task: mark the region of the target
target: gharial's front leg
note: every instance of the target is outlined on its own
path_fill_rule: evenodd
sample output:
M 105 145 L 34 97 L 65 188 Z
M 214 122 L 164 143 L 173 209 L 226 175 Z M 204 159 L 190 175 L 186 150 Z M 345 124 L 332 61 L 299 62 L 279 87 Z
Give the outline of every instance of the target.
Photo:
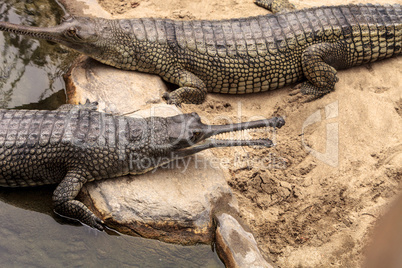
M 183 103 L 195 104 L 199 104 L 203 103 L 206 97 L 207 93 L 207 88 L 202 80 L 192 73 L 181 68 L 177 68 L 170 75 L 168 74 L 165 75 L 165 79 L 172 83 L 179 85 L 181 87 L 169 93 L 164 93 L 163 97 L 167 102 L 169 104 L 173 104 L 179 106 Z
M 103 230 L 102 221 L 81 202 L 77 200 L 74 200 L 84 184 L 87 182 L 89 174 L 86 174 L 86 172 L 80 169 L 74 169 L 69 171 L 65 177 L 57 187 L 53 194 L 53 199 L 54 211 L 58 214 L 65 217 L 79 220 L 81 222 L 94 228 L 101 230 Z

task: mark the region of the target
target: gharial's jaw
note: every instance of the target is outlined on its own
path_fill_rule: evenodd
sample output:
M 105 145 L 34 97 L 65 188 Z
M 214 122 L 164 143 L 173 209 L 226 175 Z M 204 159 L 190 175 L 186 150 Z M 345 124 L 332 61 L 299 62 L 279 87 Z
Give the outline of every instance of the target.
M 192 132 L 194 134 L 186 146 L 181 142 L 175 149 L 173 153 L 176 157 L 183 157 L 194 154 L 203 150 L 211 148 L 241 146 L 251 146 L 272 147 L 276 144 L 269 138 L 250 139 L 240 138 L 241 139 L 226 138 L 228 134 L 239 132 L 247 132 L 254 129 L 264 128 L 262 129 L 269 132 L 268 128 L 280 128 L 285 124 L 285 120 L 281 117 L 274 117 L 274 118 L 262 120 L 245 122 L 236 124 L 222 125 L 206 125 L 198 122 L 199 126 L 193 129 Z

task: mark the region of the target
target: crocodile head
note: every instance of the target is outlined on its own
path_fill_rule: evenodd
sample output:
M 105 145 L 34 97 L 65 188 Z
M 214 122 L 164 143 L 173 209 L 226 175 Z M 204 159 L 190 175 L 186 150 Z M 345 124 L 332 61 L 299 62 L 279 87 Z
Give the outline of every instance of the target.
M 46 40 L 61 44 L 90 56 L 96 51 L 98 41 L 100 36 L 98 28 L 99 23 L 97 22 L 102 19 L 82 17 L 73 17 L 67 14 L 62 20 L 62 21 L 59 25 L 51 27 L 38 27 L 19 25 L 6 22 L 0 21 L 0 30 L 2 31 L 11 32 L 16 34 L 23 35 Z
M 210 125 L 202 123 L 197 113 L 189 113 L 165 118 L 157 117 L 149 118 L 147 125 L 148 132 L 134 131 L 136 136 L 142 136 L 141 148 L 131 148 L 136 157 L 130 157 L 134 164 L 130 173 L 133 174 L 143 173 L 176 159 L 185 157 L 210 148 L 240 146 L 252 146 L 271 147 L 275 145 L 264 133 L 264 138 L 252 139 L 247 139 L 243 136 L 253 129 L 261 129 L 263 132 L 268 131 L 272 136 L 272 128 L 281 128 L 285 123 L 284 119 L 280 117 L 276 117 L 269 119 L 232 124 L 222 125 Z M 143 151 L 148 153 L 138 153 Z

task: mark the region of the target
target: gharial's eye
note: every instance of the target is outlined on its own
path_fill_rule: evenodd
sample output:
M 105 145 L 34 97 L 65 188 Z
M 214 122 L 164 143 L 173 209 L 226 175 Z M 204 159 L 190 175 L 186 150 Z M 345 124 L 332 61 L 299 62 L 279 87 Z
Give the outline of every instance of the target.
M 76 36 L 76 29 L 75 28 L 71 28 L 67 30 L 67 35 L 71 37 Z
M 193 134 L 191 138 L 192 141 L 195 141 L 200 137 L 201 133 L 202 132 L 193 132 Z

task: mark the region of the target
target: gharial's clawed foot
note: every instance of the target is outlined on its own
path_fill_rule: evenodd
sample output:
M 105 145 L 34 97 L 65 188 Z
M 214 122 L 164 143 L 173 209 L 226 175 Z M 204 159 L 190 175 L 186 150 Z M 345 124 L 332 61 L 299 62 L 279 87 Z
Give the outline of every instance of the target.
M 104 229 L 104 221 L 103 221 L 90 211 L 81 203 L 75 200 L 72 200 L 73 205 L 78 205 L 78 207 L 76 206 L 69 207 L 70 208 L 74 207 L 75 208 L 79 208 L 81 207 L 84 211 L 85 212 L 81 211 L 74 209 L 73 208 L 73 213 L 79 213 L 76 215 L 65 215 L 65 210 L 63 213 L 63 209 L 69 208 L 67 207 L 69 206 L 56 207 L 54 210 L 55 214 L 56 214 L 64 218 L 72 219 L 73 220 L 77 220 L 81 223 L 93 228 L 98 229 L 96 230 L 103 231 Z M 79 215 L 79 218 L 76 218 L 77 215 Z
M 98 229 L 99 231 L 103 231 L 104 229 L 104 222 L 100 219 L 98 217 L 94 216 L 93 218 L 92 216 L 91 223 L 91 227 Z
M 75 109 L 77 110 L 78 109 L 92 111 L 96 111 L 98 108 L 98 102 L 95 101 L 91 103 L 89 99 L 86 99 L 86 102 L 83 104 L 79 103 L 78 105 L 70 104 L 64 104 L 59 107 L 58 110 L 67 111 L 69 111 Z
M 316 92 L 313 94 L 309 91 L 306 90 L 306 87 L 309 87 L 310 84 L 308 82 L 304 82 L 295 86 L 290 92 L 289 95 L 290 95 L 289 102 L 292 103 L 297 102 L 306 103 L 320 98 L 326 94 L 327 93 L 320 92 Z
M 292 88 L 289 94 L 290 96 L 294 96 L 299 94 L 303 94 L 301 92 L 301 84 L 297 84 L 296 86 Z
M 168 104 L 172 105 L 176 105 L 177 107 L 181 107 L 181 103 L 180 99 L 176 97 L 176 96 L 171 93 L 165 92 L 162 97 L 166 102 Z
M 79 105 L 84 108 L 88 110 L 96 111 L 98 108 L 99 103 L 96 101 L 91 102 L 87 97 L 85 104 L 81 104 L 81 102 Z
M 294 88 L 293 87 L 289 93 L 290 98 L 289 99 L 289 103 L 301 102 L 305 102 L 305 100 L 302 100 L 306 98 L 306 94 L 305 96 L 301 91 L 301 84 L 297 84 Z

